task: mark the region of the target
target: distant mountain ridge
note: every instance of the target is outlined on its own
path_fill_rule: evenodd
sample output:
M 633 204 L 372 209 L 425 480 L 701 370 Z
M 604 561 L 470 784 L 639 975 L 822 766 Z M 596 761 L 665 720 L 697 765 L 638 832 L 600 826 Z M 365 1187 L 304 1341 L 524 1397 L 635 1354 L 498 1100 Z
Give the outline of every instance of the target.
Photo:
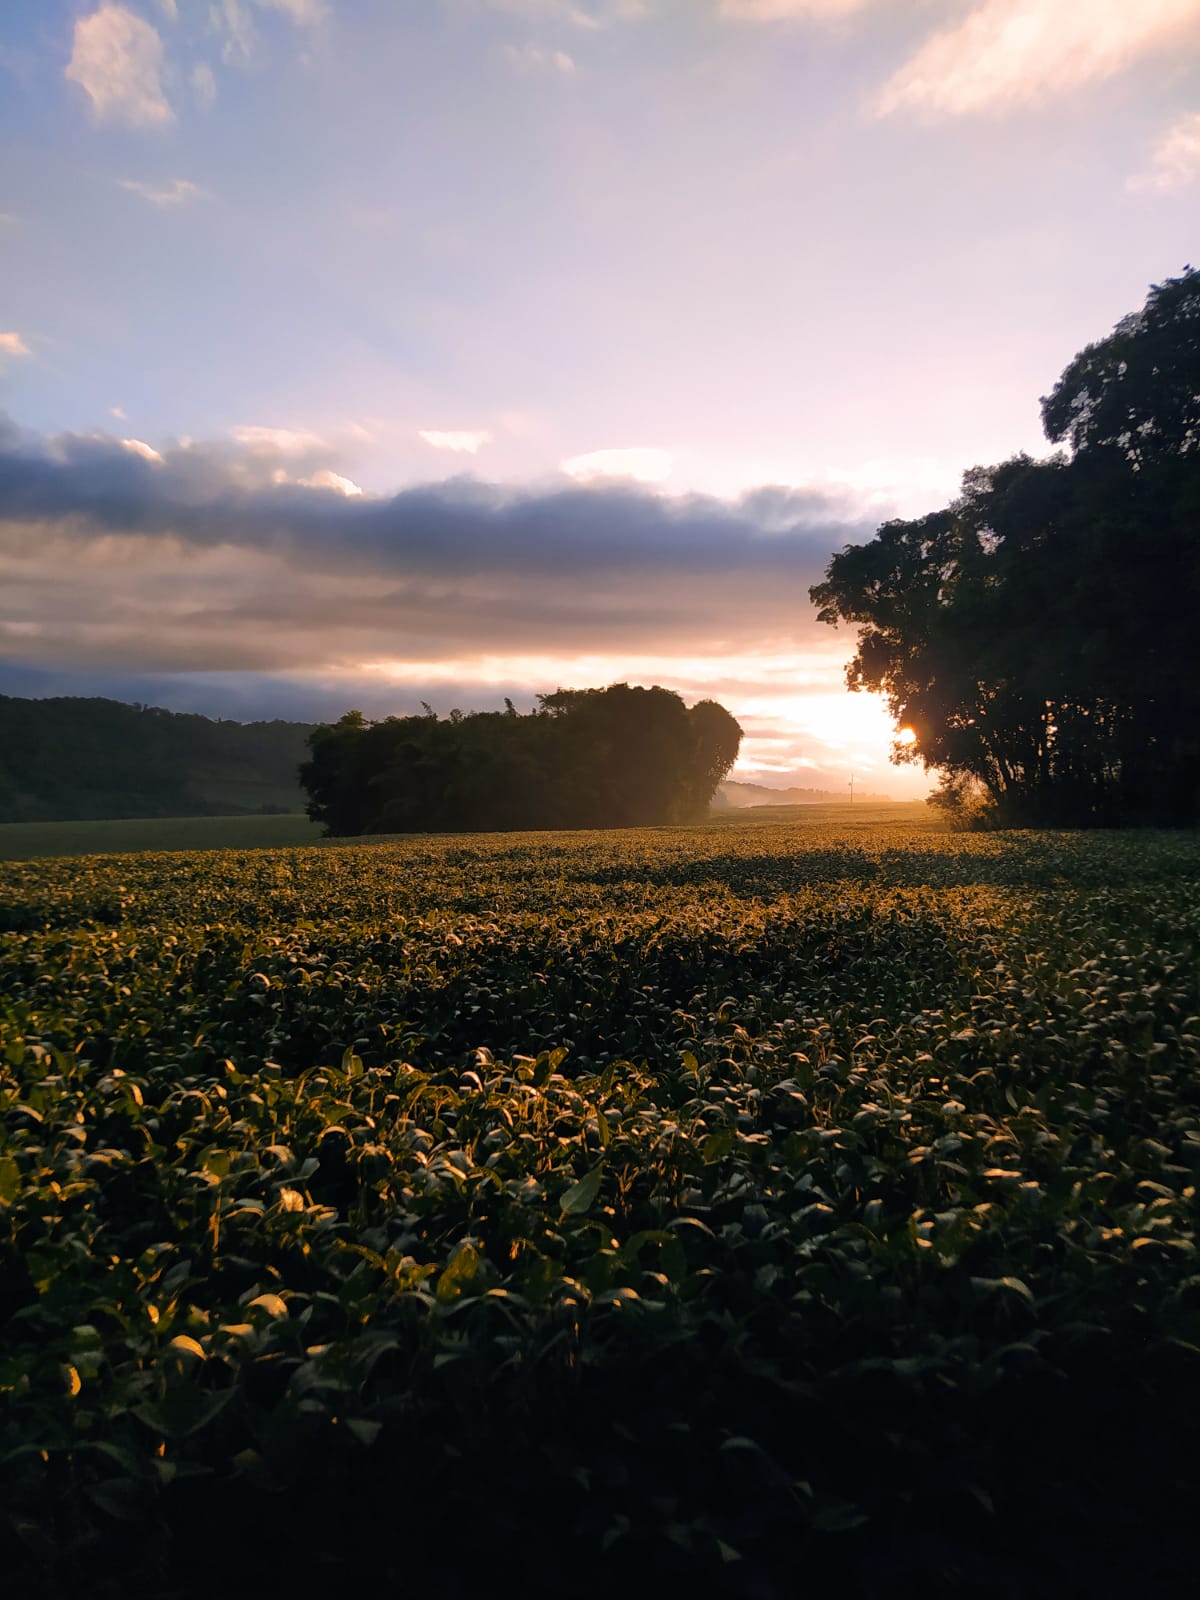
M 713 804 L 713 809 L 736 809 L 758 806 L 851 803 L 850 787 L 839 791 L 798 787 L 776 788 L 762 785 L 726 780 L 719 785 Z M 890 796 L 856 790 L 853 796 L 853 803 L 890 803 Z

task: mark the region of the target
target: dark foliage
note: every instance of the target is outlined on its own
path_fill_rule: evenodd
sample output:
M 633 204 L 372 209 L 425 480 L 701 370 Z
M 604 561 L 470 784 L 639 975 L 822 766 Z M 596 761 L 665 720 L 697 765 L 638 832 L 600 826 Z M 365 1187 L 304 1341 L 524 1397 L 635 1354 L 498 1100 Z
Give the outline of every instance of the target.
M 302 798 L 296 776 L 311 725 L 278 721 L 244 724 L 98 698 L 68 697 L 31 700 L 0 695 L 0 822 L 223 814 L 299 810 Z
M 925 827 L 738 821 L 714 828 L 441 840 L 2 865 L 0 872 L 0 1259 L 0 1572 L 18 1600 L 190 1600 L 359 1595 L 375 1600 L 683 1595 L 701 1600 L 1097 1600 L 1185 1595 L 1194 1584 L 1200 1449 L 1200 1296 L 1195 1195 L 1200 1175 L 1200 837 L 1171 833 L 951 837 Z
M 945 801 L 960 809 L 975 796 L 996 823 L 1033 825 L 1193 825 L 1200 817 L 1200 683 L 1194 671 L 1196 630 L 1200 617 L 1200 486 L 1196 461 L 1200 415 L 1200 273 L 1191 271 L 1152 290 L 1145 309 L 1076 357 L 1042 407 L 1048 437 L 1069 443 L 1074 454 L 1036 462 L 1025 456 L 965 474 L 961 497 L 946 509 L 916 520 L 887 522 L 870 545 L 847 547 L 830 562 L 825 582 L 811 590 L 823 621 L 859 624 L 858 651 L 847 672 L 851 688 L 884 691 L 893 713 L 917 738 L 894 754 L 943 774 Z
M 357 710 L 310 734 L 311 758 L 301 767 L 301 782 L 309 794 L 308 814 L 335 837 L 371 833 L 587 828 L 687 822 L 704 818 L 719 782 L 735 761 L 742 732 L 730 714 L 716 702 L 702 701 L 690 709 L 670 690 L 616 684 L 602 690 L 562 690 L 539 697 L 539 709 L 520 716 L 509 703 L 506 712 L 395 717 L 371 724 Z

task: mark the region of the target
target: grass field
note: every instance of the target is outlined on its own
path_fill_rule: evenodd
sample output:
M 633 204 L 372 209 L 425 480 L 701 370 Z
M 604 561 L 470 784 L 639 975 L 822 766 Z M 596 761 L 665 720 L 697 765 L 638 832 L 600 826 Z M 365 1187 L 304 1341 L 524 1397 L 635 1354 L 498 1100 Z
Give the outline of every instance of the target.
M 276 848 L 317 842 L 321 830 L 301 814 L 182 818 L 161 818 L 0 824 L 0 861 L 46 857 L 136 853 L 147 851 Z
M 140 819 L 0 824 L 0 861 L 73 856 L 224 849 L 281 848 L 320 842 L 320 828 L 302 815 L 283 815 Z M 859 829 L 903 821 L 909 826 L 944 831 L 944 824 L 920 802 L 850 807 L 844 804 L 795 807 L 767 807 L 717 812 L 710 826 L 796 824 L 811 826 L 836 820 Z
M 1200 842 L 1194 834 L 949 836 L 916 807 L 853 816 L 841 809 L 625 833 L 434 837 L 378 843 L 9 862 L 0 871 L 0 1479 L 5 1569 L 28 1592 L 182 1595 L 289 1585 L 589 1596 L 679 1582 L 697 1594 L 998 1597 L 1178 1593 L 1189 1579 L 1200 1438 L 1200 1282 L 1194 1245 L 1200 1121 Z

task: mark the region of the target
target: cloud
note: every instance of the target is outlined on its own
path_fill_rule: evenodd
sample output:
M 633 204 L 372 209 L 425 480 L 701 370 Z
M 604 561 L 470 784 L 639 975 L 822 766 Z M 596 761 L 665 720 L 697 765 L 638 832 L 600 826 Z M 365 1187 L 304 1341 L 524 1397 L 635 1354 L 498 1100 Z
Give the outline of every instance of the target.
M 199 187 L 189 180 L 179 179 L 172 180 L 164 187 L 138 180 L 123 179 L 118 181 L 119 186 L 139 196 L 155 206 L 161 208 L 178 205 L 202 193 Z
M 154 127 L 171 123 L 174 114 L 162 86 L 163 46 L 156 28 L 120 4 L 106 4 L 75 23 L 72 56 L 64 72 L 67 78 L 79 84 L 90 97 L 97 119 L 137 127 Z
M 827 20 L 852 14 L 872 4 L 874 0 L 720 0 L 719 16 L 736 21 L 773 21 L 803 19 Z
M 361 487 L 348 478 L 329 469 L 321 469 L 310 477 L 297 480 L 302 486 L 319 489 L 331 490 L 348 497 L 361 496 L 363 492 Z
M 196 103 L 203 109 L 208 109 L 215 101 L 217 92 L 215 76 L 210 66 L 203 63 L 194 66 L 190 76 L 190 82 Z
M 123 407 L 115 405 L 110 408 L 111 415 L 122 420 L 126 419 L 127 414 Z
M 880 116 L 906 110 L 944 116 L 1003 111 L 1032 105 L 1107 79 L 1143 57 L 1200 38 L 1200 0 L 1007 0 L 983 0 L 959 23 L 931 36 L 883 87 L 877 107 Z
M 162 463 L 164 458 L 161 453 L 143 441 L 135 438 L 127 438 L 120 441 L 123 448 L 127 451 L 145 460 L 157 463 Z
M 876 697 L 847 697 L 840 686 L 849 640 L 818 624 L 806 593 L 837 547 L 870 539 L 875 522 L 843 497 L 812 489 L 762 488 L 733 502 L 700 495 L 668 497 L 636 484 L 609 481 L 521 490 L 465 479 L 373 497 L 327 466 L 298 480 L 273 447 L 221 444 L 151 447 L 136 439 L 27 435 L 0 417 L 0 689 L 17 694 L 94 693 L 229 716 L 336 717 L 354 704 L 377 716 L 416 710 L 421 698 L 449 708 L 497 706 L 506 693 L 523 706 L 554 686 L 657 681 L 691 699 L 720 697 L 747 728 L 742 764 L 775 780 L 843 786 L 850 769 L 873 788 L 921 789 L 922 779 L 887 771 L 889 729 Z M 300 436 L 293 430 L 255 429 L 254 434 Z
M 673 459 L 668 452 L 655 448 L 636 447 L 628 448 L 603 449 L 569 458 L 561 462 L 561 471 L 582 483 L 604 478 L 629 479 L 644 483 L 658 483 L 669 477 L 673 468 Z
M 244 65 L 249 62 L 259 44 L 259 36 L 248 0 L 211 0 L 209 11 L 209 29 L 222 40 L 221 52 L 224 63 Z M 253 0 L 257 10 L 280 13 L 298 28 L 315 27 L 328 19 L 331 13 L 326 0 Z M 193 73 L 193 89 L 197 88 Z
M 0 332 L 0 354 L 12 356 L 30 356 L 31 352 L 21 335 L 14 331 Z
M 321 436 L 308 430 L 273 427 L 257 425 L 246 425 L 233 428 L 232 437 L 240 444 L 251 450 L 287 456 L 310 454 L 324 447 L 326 442 Z
M 1167 132 L 1154 153 L 1147 170 L 1130 178 L 1125 186 L 1132 191 L 1170 192 L 1185 187 L 1200 178 L 1200 113 L 1188 113 L 1177 120 Z
M 527 21 L 545 24 L 566 24 L 589 31 L 599 31 L 611 22 L 637 20 L 647 15 L 650 8 L 645 0 L 582 0 L 578 4 L 571 0 L 481 0 L 489 9 Z
M 485 445 L 491 442 L 492 434 L 486 430 L 470 431 L 464 430 L 452 431 L 430 430 L 420 430 L 418 436 L 425 442 L 434 448 L 453 452 L 474 455 Z
M 277 11 L 283 13 L 297 26 L 315 26 L 326 20 L 330 14 L 329 7 L 324 0 L 255 0 L 260 9 Z
M 170 22 L 178 20 L 178 15 L 177 0 L 157 0 L 159 8 Z
M 519 70 L 532 71 L 547 69 L 565 74 L 574 73 L 576 63 L 569 54 L 561 50 L 551 50 L 531 43 L 520 47 L 510 45 L 505 47 L 505 55 L 509 62 Z
M 221 51 L 222 59 L 226 64 L 247 63 L 253 54 L 258 37 L 251 14 L 243 0 L 214 0 L 209 9 L 210 30 L 222 40 Z
M 842 500 L 814 491 L 765 489 L 735 504 L 701 496 L 669 498 L 629 483 L 518 491 L 465 480 L 378 497 L 349 492 L 340 474 L 314 474 L 310 483 L 275 482 L 277 458 L 227 445 L 159 448 L 104 437 L 28 436 L 0 419 L 0 655 L 38 666 L 85 671 L 361 671 L 367 662 L 449 663 L 464 657 L 512 657 L 517 636 L 522 657 L 721 657 L 815 640 L 836 668 L 836 641 L 815 621 L 806 594 L 836 547 L 870 537 L 871 527 Z

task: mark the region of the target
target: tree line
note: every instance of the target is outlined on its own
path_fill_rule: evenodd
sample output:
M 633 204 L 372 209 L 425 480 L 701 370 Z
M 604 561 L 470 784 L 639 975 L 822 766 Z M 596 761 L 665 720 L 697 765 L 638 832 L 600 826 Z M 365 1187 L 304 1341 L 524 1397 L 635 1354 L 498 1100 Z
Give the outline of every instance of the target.
M 297 775 L 312 725 L 278 720 L 241 723 L 95 697 L 56 697 L 33 699 L 0 695 L 0 821 L 75 820 L 300 811 L 303 800 Z
M 883 692 L 897 723 L 912 730 L 914 743 L 894 748 L 895 761 L 919 761 L 942 777 L 939 801 L 952 810 L 1005 826 L 1194 825 L 1200 820 L 1200 292 L 1200 273 L 1190 268 L 1152 289 L 1143 308 L 1075 357 L 1041 404 L 1044 432 L 1062 450 L 1041 461 L 1024 455 L 966 472 L 958 499 L 921 519 L 885 522 L 871 543 L 843 548 L 811 593 L 823 621 L 858 625 L 857 651 L 846 672 L 850 688 Z
M 730 713 L 714 701 L 701 701 L 690 708 L 672 691 L 619 684 L 600 689 L 563 690 L 540 696 L 533 712 L 520 715 L 508 700 L 504 712 L 427 714 L 368 721 L 360 711 L 350 711 L 336 723 L 315 728 L 309 738 L 310 757 L 299 769 L 309 816 L 333 836 L 416 831 L 537 830 L 631 826 L 690 822 L 705 817 L 717 786 L 737 757 L 742 731 Z

